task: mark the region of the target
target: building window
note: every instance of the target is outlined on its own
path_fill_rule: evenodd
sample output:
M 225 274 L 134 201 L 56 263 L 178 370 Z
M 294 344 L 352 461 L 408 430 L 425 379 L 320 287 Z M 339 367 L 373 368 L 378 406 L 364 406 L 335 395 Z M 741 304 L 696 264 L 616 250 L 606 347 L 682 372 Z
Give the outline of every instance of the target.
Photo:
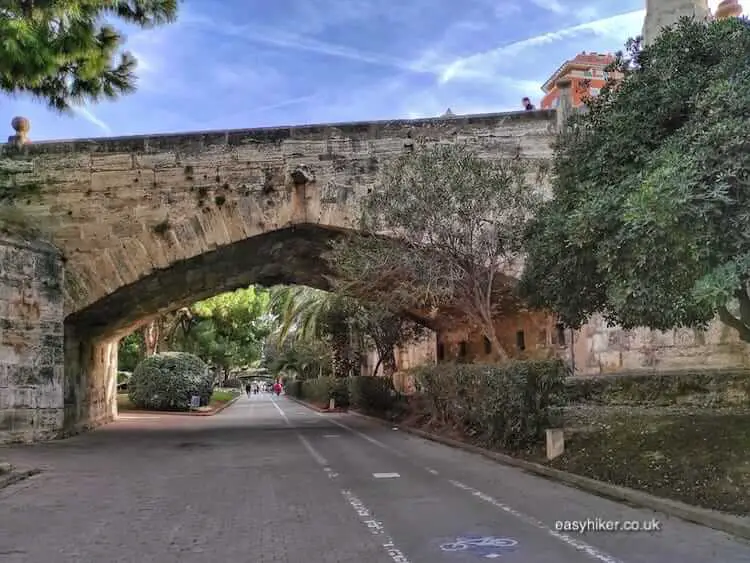
M 556 341 L 557 345 L 562 346 L 566 346 L 566 341 L 565 326 L 561 323 L 556 323 Z
M 516 345 L 517 349 L 521 351 L 525 350 L 526 347 L 525 342 L 525 335 L 523 330 L 519 330 L 516 334 Z
M 444 360 L 445 356 L 445 350 L 444 345 L 442 342 L 438 342 L 437 345 L 437 360 L 440 361 Z
M 484 339 L 484 353 L 487 354 L 491 354 L 492 350 L 492 344 L 490 340 L 490 339 L 485 336 Z
M 459 347 L 459 357 L 463 359 L 464 358 L 466 358 L 467 354 L 467 349 L 468 349 L 466 341 L 461 341 Z

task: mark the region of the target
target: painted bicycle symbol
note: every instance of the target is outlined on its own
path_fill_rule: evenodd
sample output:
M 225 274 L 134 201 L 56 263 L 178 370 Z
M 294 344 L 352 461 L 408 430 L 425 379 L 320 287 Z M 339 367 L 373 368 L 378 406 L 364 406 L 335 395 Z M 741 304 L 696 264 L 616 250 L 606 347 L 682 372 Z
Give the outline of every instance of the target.
M 456 538 L 454 541 L 445 543 L 440 545 L 441 550 L 447 552 L 466 552 L 487 557 L 500 557 L 500 552 L 506 551 L 510 551 L 518 545 L 518 541 L 510 538 L 503 538 L 491 536 L 466 536 Z

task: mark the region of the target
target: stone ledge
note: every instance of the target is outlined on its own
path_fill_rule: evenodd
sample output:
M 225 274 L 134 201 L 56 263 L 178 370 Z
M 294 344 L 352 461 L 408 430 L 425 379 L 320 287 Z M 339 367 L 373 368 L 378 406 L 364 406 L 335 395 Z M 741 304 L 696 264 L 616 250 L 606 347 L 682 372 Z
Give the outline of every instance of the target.
M 0 471 L 0 489 L 4 488 L 24 480 L 28 478 L 41 473 L 41 469 L 37 468 L 18 468 L 11 466 L 10 470 L 5 472 Z
M 615 501 L 628 503 L 676 517 L 686 521 L 708 527 L 746 539 L 750 539 L 750 519 L 735 516 L 652 495 L 644 492 L 615 485 L 548 467 L 452 439 L 433 434 L 354 411 L 348 411 L 356 416 L 412 434 L 431 441 L 480 455 L 506 465 L 516 467 L 526 471 Z
M 33 142 L 23 147 L 22 152 L 25 157 L 38 154 L 106 153 L 117 152 L 157 152 L 187 146 L 237 146 L 256 143 L 276 143 L 288 139 L 327 139 L 333 131 L 342 136 L 376 138 L 386 132 L 390 136 L 394 135 L 392 130 L 441 126 L 478 126 L 503 121 L 554 121 L 557 110 L 550 110 L 519 111 L 413 119 L 404 119 L 283 126 L 261 128 L 160 134 Z
M 132 414 L 164 415 L 169 416 L 213 416 L 221 412 L 236 402 L 242 395 L 239 395 L 223 404 L 211 411 L 198 412 L 192 411 L 157 411 L 137 409 L 126 409 L 118 412 L 118 415 L 127 413 Z M 117 417 L 113 420 L 117 421 Z

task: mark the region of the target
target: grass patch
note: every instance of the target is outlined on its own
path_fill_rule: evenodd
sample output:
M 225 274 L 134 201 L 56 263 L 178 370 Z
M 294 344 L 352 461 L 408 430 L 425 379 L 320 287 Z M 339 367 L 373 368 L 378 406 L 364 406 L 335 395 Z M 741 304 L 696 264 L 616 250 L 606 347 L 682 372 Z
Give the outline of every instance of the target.
M 217 406 L 226 403 L 230 401 L 239 395 L 239 391 L 231 390 L 214 390 L 210 400 L 211 405 L 217 404 Z
M 692 413 L 672 414 L 637 413 L 629 415 L 620 412 L 601 415 L 597 421 L 570 433 L 566 438 L 566 453 L 555 461 L 545 463 L 553 467 L 607 482 L 644 491 L 690 504 L 742 515 L 750 513 L 750 414 L 745 412 L 738 413 L 706 411 L 697 411 Z
M 576 474 L 698 506 L 743 516 L 750 514 L 750 409 L 655 408 L 587 406 L 566 408 L 566 453 L 551 462 L 545 458 L 544 444 L 519 452 L 494 450 Z M 462 428 L 443 424 L 431 417 L 426 407 L 418 397 L 412 397 L 407 409 L 382 417 L 397 423 L 482 447 L 489 447 L 477 437 L 469 435 Z

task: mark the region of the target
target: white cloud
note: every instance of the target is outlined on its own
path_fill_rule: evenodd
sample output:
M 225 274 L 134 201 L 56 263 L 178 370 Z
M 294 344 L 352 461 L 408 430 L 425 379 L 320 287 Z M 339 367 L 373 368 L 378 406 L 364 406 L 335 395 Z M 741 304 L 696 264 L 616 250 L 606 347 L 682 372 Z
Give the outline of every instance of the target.
M 557 14 L 561 14 L 566 13 L 570 9 L 564 5 L 558 0 L 531 0 L 531 3 L 544 10 Z
M 444 66 L 440 75 L 440 82 L 445 83 L 457 80 L 481 80 L 497 76 L 498 70 L 509 58 L 516 57 L 523 51 L 532 48 L 546 45 L 578 36 L 586 33 L 598 36 L 607 36 L 624 40 L 630 35 L 634 35 L 640 32 L 642 25 L 645 10 L 638 10 L 577 25 L 542 34 L 522 40 L 513 42 L 494 49 L 458 59 Z
M 96 116 L 92 111 L 85 107 L 81 106 L 77 106 L 73 108 L 74 113 L 98 127 L 107 134 L 112 134 L 112 130 L 108 124 Z

